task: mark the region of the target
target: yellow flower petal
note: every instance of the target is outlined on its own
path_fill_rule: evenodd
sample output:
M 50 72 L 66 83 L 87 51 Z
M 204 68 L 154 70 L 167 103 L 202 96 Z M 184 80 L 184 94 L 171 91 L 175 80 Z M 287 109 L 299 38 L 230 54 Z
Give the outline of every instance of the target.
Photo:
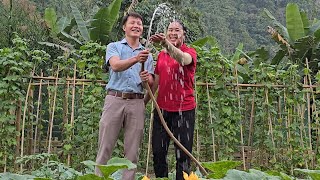
M 141 179 L 144 180 L 151 180 L 146 176 L 145 176 Z
M 199 180 L 198 176 L 192 172 L 191 173 L 189 177 L 189 180 Z
M 183 176 L 185 180 L 189 180 L 188 174 L 183 171 Z

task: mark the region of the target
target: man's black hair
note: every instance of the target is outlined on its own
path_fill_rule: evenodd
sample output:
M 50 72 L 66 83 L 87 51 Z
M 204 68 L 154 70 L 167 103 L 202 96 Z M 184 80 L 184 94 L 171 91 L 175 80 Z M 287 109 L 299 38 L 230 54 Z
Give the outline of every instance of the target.
M 130 12 L 126 14 L 123 18 L 121 22 L 122 26 L 123 24 L 124 26 L 127 21 L 129 16 L 130 17 L 139 18 L 143 23 L 143 19 L 141 15 L 135 12 Z

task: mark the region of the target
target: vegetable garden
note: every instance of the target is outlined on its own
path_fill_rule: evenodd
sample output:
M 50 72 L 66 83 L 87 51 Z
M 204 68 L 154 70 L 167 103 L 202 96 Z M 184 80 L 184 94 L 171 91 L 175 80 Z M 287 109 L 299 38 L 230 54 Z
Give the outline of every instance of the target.
M 293 177 L 318 179 L 320 164 L 320 131 L 319 116 L 320 108 L 319 91 L 320 75 L 319 71 L 320 43 L 320 21 L 309 21 L 306 14 L 301 12 L 296 4 L 288 4 L 286 11 L 286 25 L 280 24 L 269 11 L 265 10 L 272 23 L 268 30 L 271 37 L 279 44 L 275 52 L 269 52 L 263 47 L 251 52 L 245 52 L 241 43 L 232 56 L 224 56 L 214 38 L 206 37 L 191 43 L 198 53 L 196 80 L 196 96 L 197 104 L 195 137 L 193 154 L 212 173 L 207 177 L 201 176 L 197 170 L 198 177 L 204 178 L 247 179 L 265 178 L 294 179 Z M 96 28 L 82 28 L 86 25 L 77 7 L 71 7 L 75 18 L 71 20 L 62 17 L 58 20 L 53 9 L 46 9 L 45 19 L 48 25 L 52 42 L 41 42 L 46 48 L 33 48 L 27 39 L 20 38 L 18 34 L 12 34 L 12 46 L 0 49 L 0 128 L 0 169 L 2 178 L 17 178 L 86 179 L 99 178 L 92 175 L 97 148 L 99 121 L 105 95 L 105 86 L 109 75 L 103 69 L 105 50 L 105 44 L 111 40 L 102 35 L 109 34 L 117 22 L 121 0 L 115 0 L 107 7 L 97 11 L 90 26 Z M 145 135 L 140 151 L 140 160 L 137 166 L 140 176 L 152 174 L 152 161 L 150 163 L 149 134 L 153 105 L 148 104 L 145 123 Z M 107 165 L 102 167 L 106 180 L 116 169 L 136 167 L 132 163 L 122 159 L 115 158 Z M 123 143 L 120 137 L 112 157 L 123 157 Z M 99 23 L 103 22 L 106 15 L 112 19 L 98 30 Z M 172 169 L 174 164 L 173 153 L 168 158 Z M 120 175 L 116 173 L 109 177 L 116 179 Z M 72 31 L 79 32 L 73 37 Z M 23 176 L 17 174 L 33 174 Z

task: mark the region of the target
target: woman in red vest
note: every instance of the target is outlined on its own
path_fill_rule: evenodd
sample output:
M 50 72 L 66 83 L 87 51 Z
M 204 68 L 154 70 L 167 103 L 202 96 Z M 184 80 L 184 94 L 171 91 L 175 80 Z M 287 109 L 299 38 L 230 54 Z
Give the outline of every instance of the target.
M 165 120 L 168 126 L 174 135 L 187 150 L 191 153 L 192 149 L 194 131 L 195 117 L 195 108 L 196 106 L 194 92 L 194 78 L 196 67 L 197 55 L 195 49 L 188 47 L 185 43 L 186 30 L 183 24 L 179 20 L 175 20 L 169 24 L 166 35 L 161 33 L 152 35 L 150 40 L 155 43 L 159 43 L 165 48 L 159 53 L 155 70 L 155 82 L 152 88 L 154 93 L 158 88 L 157 102 L 163 114 Z M 157 112 L 155 109 L 152 137 L 152 141 L 154 168 L 156 177 L 168 177 L 167 155 L 170 138 L 161 123 Z M 183 172 L 190 173 L 190 159 L 175 143 L 176 165 L 176 179 L 183 179 Z M 144 71 L 140 73 L 141 80 L 146 80 L 148 77 L 148 73 Z

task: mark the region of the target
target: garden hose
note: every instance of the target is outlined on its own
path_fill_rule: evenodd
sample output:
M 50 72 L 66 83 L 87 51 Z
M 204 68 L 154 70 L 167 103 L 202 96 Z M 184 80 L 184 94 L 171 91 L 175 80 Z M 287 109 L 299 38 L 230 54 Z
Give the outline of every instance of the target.
M 175 138 L 173 134 L 168 127 L 163 117 L 163 115 L 159 107 L 153 94 L 149 85 L 146 81 L 143 81 L 144 86 L 147 90 L 151 98 L 154 103 L 156 109 L 160 118 L 162 124 L 164 128 L 170 137 L 178 146 L 182 151 L 190 157 L 192 161 L 194 161 L 199 168 L 203 175 L 207 176 L 208 174 L 205 169 L 204 169 L 200 163 L 185 147 Z M 144 68 L 144 63 L 142 63 L 142 71 Z

